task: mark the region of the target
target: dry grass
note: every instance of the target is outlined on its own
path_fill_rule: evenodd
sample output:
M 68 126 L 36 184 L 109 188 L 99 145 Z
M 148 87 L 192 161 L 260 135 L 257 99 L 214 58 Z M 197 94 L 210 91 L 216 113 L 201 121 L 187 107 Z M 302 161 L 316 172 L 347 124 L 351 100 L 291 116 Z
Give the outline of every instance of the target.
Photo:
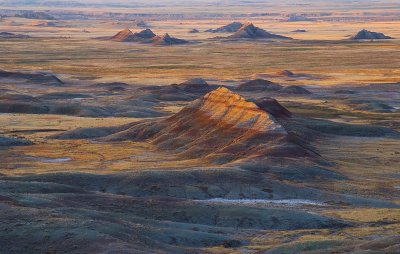
M 323 214 L 332 217 L 341 218 L 339 219 L 349 220 L 357 222 L 391 222 L 400 223 L 400 209 L 352 209 L 352 210 L 332 211 L 328 211 Z
M 281 83 L 315 85 L 332 85 L 398 82 L 400 65 L 394 60 L 400 58 L 400 42 L 396 40 L 383 42 L 360 42 L 356 43 L 318 40 L 341 40 L 363 28 L 383 32 L 395 37 L 400 35 L 395 32 L 398 22 L 343 23 L 321 22 L 282 22 L 275 20 L 254 20 L 255 24 L 272 32 L 308 41 L 278 42 L 238 42 L 232 43 L 207 40 L 218 35 L 209 33 L 189 34 L 188 29 L 196 27 L 201 30 L 225 24 L 232 20 L 168 21 L 152 21 L 152 29 L 159 34 L 167 32 L 178 37 L 195 41 L 192 45 L 169 47 L 163 47 L 104 41 L 97 41 L 89 38 L 100 36 L 111 35 L 131 24 L 122 22 L 102 21 L 95 23 L 90 21 L 66 22 L 64 27 L 39 28 L 30 26 L 27 20 L 16 19 L 18 26 L 0 22 L 0 30 L 30 33 L 34 36 L 46 36 L 41 38 L 34 38 L 22 40 L 0 40 L 0 68 L 7 69 L 48 70 L 65 77 L 88 79 L 95 79 L 99 81 L 121 81 L 145 84 L 165 84 L 177 82 L 193 77 L 203 77 L 208 79 L 221 81 L 226 80 L 237 81 L 275 73 L 280 70 L 287 69 L 300 73 L 319 75 L 323 79 L 305 80 L 283 80 L 279 78 L 272 79 Z M 308 29 L 308 33 L 294 35 L 291 31 L 300 28 Z M 88 25 L 93 33 L 87 34 L 81 33 Z
M 102 174 L 124 171 L 159 169 L 172 169 L 176 170 L 198 166 L 205 165 L 205 162 L 194 160 L 182 160 L 170 154 L 158 151 L 153 145 L 144 142 L 140 143 L 128 142 L 106 143 L 93 142 L 80 140 L 64 141 L 46 139 L 51 135 L 59 132 L 51 129 L 58 129 L 66 131 L 78 128 L 85 128 L 107 126 L 114 126 L 128 123 L 138 120 L 133 118 L 89 118 L 51 115 L 2 114 L 0 124 L 3 135 L 22 138 L 34 141 L 35 145 L 4 150 L 0 150 L 0 156 L 3 158 L 0 163 L 1 173 L 12 175 L 33 173 L 66 172 L 88 172 Z M 52 159 L 68 159 L 68 161 L 55 163 Z M 41 130 L 39 133 L 34 130 Z

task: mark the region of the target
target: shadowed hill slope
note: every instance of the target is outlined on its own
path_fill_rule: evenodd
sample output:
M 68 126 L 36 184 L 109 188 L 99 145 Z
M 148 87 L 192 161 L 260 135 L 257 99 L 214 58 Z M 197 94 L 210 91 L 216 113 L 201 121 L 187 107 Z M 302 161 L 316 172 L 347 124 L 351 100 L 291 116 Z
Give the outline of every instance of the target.
M 20 34 L 16 34 L 8 32 L 0 32 L 0 39 L 20 39 L 29 38 L 29 36 L 28 35 Z
M 48 86 L 63 86 L 64 82 L 58 78 L 58 77 L 53 74 L 45 72 L 19 72 L 0 70 L 0 80 L 2 79 L 17 80 L 22 80 L 26 81 L 30 83 L 40 84 L 44 84 Z
M 256 80 L 251 80 L 242 84 L 239 85 L 237 89 L 240 91 L 276 91 L 281 89 L 283 87 L 280 85 L 275 83 L 268 80 L 260 79 L 254 79 Z
M 243 25 L 243 23 L 239 22 L 233 22 L 229 24 L 215 29 L 210 29 L 206 30 L 206 32 L 215 33 L 232 33 L 238 31 Z

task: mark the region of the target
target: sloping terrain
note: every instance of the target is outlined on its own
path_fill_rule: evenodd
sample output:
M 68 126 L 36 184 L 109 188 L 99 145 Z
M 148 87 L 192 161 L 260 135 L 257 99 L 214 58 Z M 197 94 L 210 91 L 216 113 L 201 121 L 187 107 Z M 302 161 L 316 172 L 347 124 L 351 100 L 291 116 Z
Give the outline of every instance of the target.
M 156 117 L 165 115 L 164 111 L 153 108 L 158 104 L 139 100 L 130 99 L 138 88 L 137 86 L 119 82 L 88 84 L 75 83 L 68 80 L 62 80 L 52 73 L 44 72 L 22 72 L 0 71 L 0 79 L 3 88 L 0 92 L 0 113 L 42 114 L 66 115 L 92 117 L 118 117 L 122 116 L 127 117 Z
M 282 86 L 273 82 L 267 80 L 261 79 L 254 79 L 256 80 L 252 80 L 239 85 L 237 88 L 240 91 L 276 91 L 281 89 L 283 87 Z
M 48 85 L 49 86 L 63 86 L 64 84 L 65 83 L 56 76 L 50 73 L 42 72 L 16 72 L 10 71 L 0 70 L 0 80 L 4 80 L 4 79 L 10 82 L 14 80 L 18 81 L 20 80 L 31 83 Z

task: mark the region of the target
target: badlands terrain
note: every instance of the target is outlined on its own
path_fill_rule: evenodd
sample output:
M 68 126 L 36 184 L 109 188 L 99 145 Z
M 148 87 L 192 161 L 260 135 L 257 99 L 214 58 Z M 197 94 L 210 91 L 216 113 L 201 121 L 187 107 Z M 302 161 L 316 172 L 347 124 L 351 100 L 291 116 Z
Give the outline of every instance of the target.
M 193 1 L 190 6 L 184 1 L 154 1 L 139 3 L 128 1 L 37 1 L 0 1 L 0 253 L 219 253 L 400 253 L 400 60 L 400 6 L 396 1 L 384 0 L 359 2 L 297 1 L 248 1 Z

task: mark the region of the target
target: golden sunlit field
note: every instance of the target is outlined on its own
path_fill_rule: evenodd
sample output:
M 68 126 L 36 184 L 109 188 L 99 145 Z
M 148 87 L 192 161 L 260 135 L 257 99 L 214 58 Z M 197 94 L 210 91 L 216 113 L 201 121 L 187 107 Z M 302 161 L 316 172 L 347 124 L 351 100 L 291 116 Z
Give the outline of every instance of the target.
M 196 77 L 203 77 L 217 82 L 230 81 L 236 82 L 273 74 L 278 71 L 288 69 L 294 72 L 308 74 L 316 77 L 306 82 L 297 80 L 293 82 L 309 85 L 341 85 L 397 82 L 400 68 L 397 58 L 400 47 L 399 41 L 359 42 L 346 41 L 346 37 L 365 27 L 364 24 L 344 26 L 345 31 L 332 29 L 332 24 L 307 24 L 297 22 L 268 25 L 266 21 L 257 21 L 253 23 L 271 31 L 295 38 L 295 41 L 285 42 L 245 41 L 223 42 L 213 39 L 217 35 L 208 33 L 191 35 L 186 32 L 192 27 L 200 27 L 199 24 L 191 24 L 184 28 L 177 22 L 166 25 L 153 31 L 166 32 L 193 41 L 191 45 L 171 47 L 149 47 L 145 45 L 126 43 L 116 43 L 108 41 L 98 41 L 91 38 L 112 34 L 125 27 L 130 27 L 129 23 L 116 25 L 106 30 L 96 30 L 81 37 L 81 30 L 58 31 L 57 36 L 45 34 L 43 38 L 35 38 L 3 41 L 1 51 L 1 65 L 3 69 L 48 71 L 59 73 L 68 78 L 94 80 L 101 82 L 118 81 L 145 85 L 152 84 L 164 85 Z M 386 24 L 385 29 L 378 23 L 367 27 L 381 31 L 388 30 L 388 34 L 400 37 L 392 28 L 398 27 L 400 23 Z M 311 31 L 300 35 L 289 32 L 295 28 L 293 24 L 300 28 L 307 28 Z M 200 24 L 203 28 L 216 26 L 214 24 Z M 41 34 L 36 28 L 31 34 Z M 222 25 L 230 21 L 218 21 Z M 107 22 L 104 26 L 112 26 Z M 322 34 L 328 33 L 329 37 Z

